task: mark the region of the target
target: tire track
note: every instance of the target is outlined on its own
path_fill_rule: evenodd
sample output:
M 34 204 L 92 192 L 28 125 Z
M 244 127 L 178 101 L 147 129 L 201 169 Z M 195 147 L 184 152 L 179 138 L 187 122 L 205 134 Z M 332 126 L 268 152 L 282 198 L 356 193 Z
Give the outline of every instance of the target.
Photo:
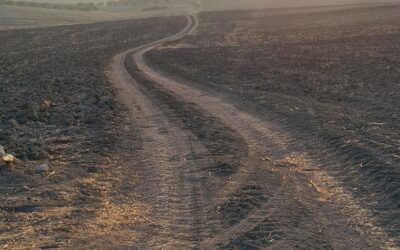
M 140 148 L 135 152 L 131 156 L 132 180 L 135 184 L 138 200 L 150 208 L 146 216 L 149 223 L 136 226 L 141 238 L 134 246 L 141 248 L 165 248 L 169 249 L 184 248 L 198 248 L 198 243 L 203 239 L 215 233 L 219 225 L 219 221 L 210 217 L 210 209 L 213 195 L 223 182 L 240 167 L 239 157 L 246 155 L 247 149 L 240 143 L 241 138 L 235 137 L 228 127 L 221 127 L 220 123 L 212 117 L 204 115 L 192 105 L 171 97 L 156 88 L 145 88 L 141 85 L 147 85 L 147 79 L 141 76 L 134 67 L 125 66 L 125 58 L 127 53 L 134 53 L 144 47 L 118 54 L 113 60 L 109 77 L 118 90 L 118 98 L 128 107 L 131 118 L 136 126 L 140 135 L 140 142 L 126 140 L 122 143 L 126 146 L 130 143 L 140 144 Z M 188 30 L 196 21 L 192 17 L 188 17 L 188 25 L 182 30 Z
M 149 220 L 153 222 L 152 225 L 145 227 L 152 233 L 143 235 L 146 239 L 142 247 L 189 247 L 193 244 L 190 238 L 199 231 L 204 215 L 202 209 L 203 193 L 208 191 L 201 186 L 201 181 L 188 181 L 189 178 L 200 178 L 196 176 L 191 176 L 190 172 L 196 172 L 196 160 L 189 160 L 187 156 L 205 154 L 204 146 L 194 140 L 193 135 L 178 128 L 175 123 L 165 116 L 164 111 L 152 103 L 145 93 L 124 69 L 123 64 L 123 55 L 115 58 L 117 66 L 112 69 L 111 79 L 119 89 L 119 97 L 128 108 L 132 118 L 139 127 L 141 142 L 141 149 L 133 155 L 131 160 L 138 176 L 135 180 L 137 193 L 144 196 L 139 200 L 148 205 L 152 215 Z M 179 221 L 180 217 L 193 219 L 185 221 Z M 180 138 L 180 143 L 176 144 L 176 138 Z
M 148 66 L 142 57 L 146 52 L 165 42 L 177 39 L 193 31 L 198 24 L 197 17 L 189 16 L 187 26 L 177 35 L 120 54 L 115 57 L 112 66 L 111 80 L 119 89 L 120 98 L 130 109 L 131 115 L 137 122 L 143 135 L 143 147 L 133 160 L 140 177 L 138 192 L 154 211 L 155 229 L 143 234 L 148 247 L 176 247 L 209 249 L 218 247 L 224 249 L 269 247 L 278 249 L 303 247 L 348 249 L 386 247 L 394 246 L 393 242 L 381 228 L 377 226 L 370 211 L 363 208 L 357 200 L 348 193 L 306 152 L 293 148 L 294 140 L 278 127 L 239 110 L 223 100 L 168 78 Z M 219 138 L 223 144 L 230 141 L 234 150 L 218 156 L 210 146 L 216 137 L 201 136 L 209 124 L 204 123 L 204 118 L 216 120 L 211 126 L 217 131 L 227 130 L 230 135 L 239 135 L 239 140 L 231 140 L 227 137 Z M 246 153 L 235 155 L 234 152 L 246 147 Z M 231 169 L 235 169 L 218 174 L 221 168 Z M 242 139 L 247 147 L 239 146 Z M 232 162 L 233 157 L 241 159 Z M 230 158 L 231 162 L 226 160 L 227 154 Z

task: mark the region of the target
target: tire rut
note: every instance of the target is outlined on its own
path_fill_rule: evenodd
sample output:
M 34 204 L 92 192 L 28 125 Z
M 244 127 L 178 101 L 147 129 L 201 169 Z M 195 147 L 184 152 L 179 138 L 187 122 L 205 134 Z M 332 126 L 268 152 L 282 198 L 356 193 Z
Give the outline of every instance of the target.
M 128 71 L 134 78 L 139 83 L 141 91 L 158 107 L 163 110 L 163 114 L 170 120 L 174 121 L 174 126 L 178 127 L 182 130 L 192 134 L 192 140 L 201 143 L 204 147 L 202 152 L 191 152 L 187 157 L 193 161 L 196 166 L 188 171 L 191 176 L 190 181 L 196 181 L 195 176 L 200 175 L 203 182 L 203 190 L 208 190 L 206 196 L 207 203 L 202 204 L 207 214 L 206 220 L 198 222 L 202 229 L 197 232 L 200 235 L 204 235 L 205 237 L 196 238 L 197 242 L 208 238 L 212 235 L 220 232 L 226 227 L 223 225 L 236 217 L 240 218 L 246 217 L 250 211 L 257 209 L 257 200 L 262 199 L 263 194 L 260 190 L 264 189 L 263 185 L 258 176 L 253 176 L 252 173 L 257 173 L 257 171 L 252 170 L 252 166 L 257 166 L 248 162 L 248 149 L 242 138 L 231 129 L 222 123 L 216 118 L 199 109 L 197 105 L 186 102 L 180 98 L 170 93 L 158 88 L 156 84 L 142 74 L 132 62 L 131 60 L 126 60 L 125 65 Z M 243 211 L 241 216 L 235 213 L 224 213 L 220 208 L 224 206 L 229 206 L 228 209 L 239 210 Z M 233 193 L 234 197 L 242 194 L 242 199 L 230 203 L 224 199 Z M 181 143 L 181 137 L 175 137 L 174 139 L 178 138 Z M 247 199 L 243 198 L 246 195 Z
M 140 201 L 150 207 L 150 224 L 144 229 L 152 232 L 142 236 L 147 239 L 143 247 L 192 247 L 192 235 L 198 235 L 204 216 L 202 209 L 203 197 L 208 190 L 202 185 L 200 177 L 192 174 L 198 172 L 196 161 L 188 158 L 192 155 L 202 155 L 206 152 L 202 144 L 193 139 L 193 135 L 178 128 L 175 122 L 170 120 L 158 106 L 153 104 L 127 72 L 115 76 L 123 76 L 123 79 L 112 79 L 120 84 L 121 91 L 119 93 L 120 97 L 129 108 L 129 112 L 139 127 L 140 134 L 141 148 L 134 153 L 130 160 L 137 174 L 135 181 L 136 190 Z M 179 144 L 175 141 L 179 137 Z
M 155 248 L 169 248 L 232 249 L 239 248 L 254 249 L 266 247 L 276 249 L 288 248 L 345 249 L 372 249 L 378 246 L 390 247 L 394 243 L 381 228 L 377 226 L 372 215 L 350 194 L 309 155 L 297 147 L 293 149 L 294 140 L 278 127 L 239 110 L 223 100 L 170 79 L 148 66 L 142 57 L 146 52 L 164 42 L 179 38 L 193 31 L 197 23 L 197 17 L 188 17 L 188 26 L 175 36 L 118 55 L 114 58 L 112 80 L 119 90 L 120 99 L 129 107 L 142 135 L 142 149 L 134 155 L 134 166 L 139 175 L 137 192 L 142 196 L 141 200 L 152 208 L 152 222 L 142 230 L 144 246 Z
M 122 53 L 115 57 L 111 67 L 110 79 L 116 86 L 120 100 L 128 107 L 131 118 L 137 127 L 140 142 L 140 147 L 136 146 L 129 163 L 136 173 L 132 175 L 139 202 L 143 203 L 149 208 L 146 217 L 149 222 L 137 228 L 141 237 L 135 246 L 141 248 L 198 248 L 198 243 L 216 232 L 219 227 L 219 221 L 210 217 L 214 193 L 222 188 L 223 183 L 241 167 L 240 159 L 246 155 L 248 150 L 240 137 L 234 134 L 232 130 L 222 125 L 217 119 L 202 112 L 194 106 L 159 90 L 144 77 L 125 60 L 126 54 Z M 139 142 L 130 141 L 130 143 L 139 144 Z M 123 144 L 129 144 L 129 140 Z

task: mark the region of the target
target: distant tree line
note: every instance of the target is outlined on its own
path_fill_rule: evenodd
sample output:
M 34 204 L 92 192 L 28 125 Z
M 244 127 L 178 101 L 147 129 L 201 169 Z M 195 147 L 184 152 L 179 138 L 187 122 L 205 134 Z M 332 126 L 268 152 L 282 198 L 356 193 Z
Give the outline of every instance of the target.
M 43 8 L 53 9 L 70 10 L 89 11 L 98 10 L 98 6 L 94 3 L 93 2 L 87 3 L 82 3 L 80 2 L 76 4 L 66 4 L 46 3 L 31 2 L 25 1 L 18 1 L 4 0 L 0 0 L 0 5 L 22 6 L 30 7 Z

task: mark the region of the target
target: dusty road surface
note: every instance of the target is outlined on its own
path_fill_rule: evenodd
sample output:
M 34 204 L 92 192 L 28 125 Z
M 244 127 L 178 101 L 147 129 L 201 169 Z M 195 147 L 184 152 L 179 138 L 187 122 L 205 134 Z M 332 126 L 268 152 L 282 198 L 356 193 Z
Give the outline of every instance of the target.
M 302 144 L 275 123 L 266 121 L 233 105 L 231 101 L 211 92 L 195 88 L 189 83 L 166 75 L 152 68 L 143 57 L 145 53 L 165 43 L 179 39 L 192 33 L 198 25 L 198 17 L 190 15 L 187 19 L 187 25 L 176 35 L 130 50 L 115 56 L 110 67 L 109 77 L 118 91 L 118 97 L 128 108 L 133 122 L 138 129 L 141 143 L 140 148 L 126 157 L 126 164 L 132 165 L 132 170 L 136 176 L 133 180 L 139 201 L 149 208 L 148 221 L 137 228 L 139 239 L 135 244 L 138 248 L 185 249 L 191 248 L 200 249 L 254 249 L 261 248 L 284 249 L 360 249 L 395 248 L 399 241 L 377 222 L 373 213 L 322 166 L 321 162 L 307 152 Z M 137 143 L 126 138 L 123 145 Z

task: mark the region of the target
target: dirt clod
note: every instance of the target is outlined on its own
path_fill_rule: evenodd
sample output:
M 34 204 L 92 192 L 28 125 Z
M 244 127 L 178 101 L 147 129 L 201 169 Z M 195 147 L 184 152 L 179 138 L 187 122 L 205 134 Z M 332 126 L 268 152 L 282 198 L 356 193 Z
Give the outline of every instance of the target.
M 35 167 L 35 171 L 40 173 L 49 171 L 50 169 L 49 164 L 45 163 L 38 165 Z

